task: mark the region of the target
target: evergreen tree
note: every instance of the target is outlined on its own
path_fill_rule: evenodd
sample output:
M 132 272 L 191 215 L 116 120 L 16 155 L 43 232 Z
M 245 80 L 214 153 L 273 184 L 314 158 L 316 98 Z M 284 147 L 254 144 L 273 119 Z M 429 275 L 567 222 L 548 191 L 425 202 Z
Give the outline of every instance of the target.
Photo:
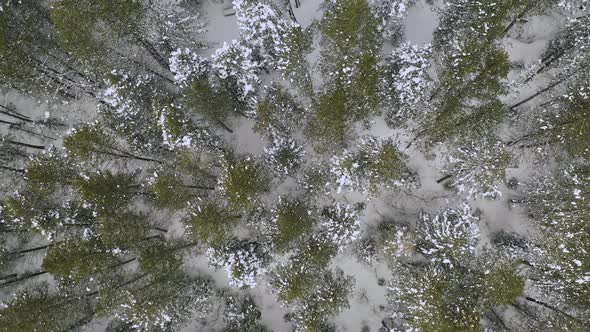
M 297 198 L 279 197 L 278 203 L 271 212 L 273 216 L 271 220 L 271 234 L 272 242 L 279 252 L 283 252 L 288 251 L 304 237 L 310 233 L 315 223 L 315 210 L 307 204 L 301 197 Z
M 9 301 L 5 305 L 0 311 L 0 331 L 61 331 L 76 328 L 85 323 L 93 316 L 92 308 L 89 302 L 83 297 L 68 297 L 64 295 L 50 290 L 48 284 L 43 283 L 31 288 L 20 291 Z
M 236 155 L 232 153 L 227 153 L 222 161 L 222 172 L 218 181 L 218 186 L 228 202 L 231 209 L 244 209 L 250 207 L 258 196 L 269 191 L 270 187 L 270 180 L 263 165 L 249 156 L 244 157 Z

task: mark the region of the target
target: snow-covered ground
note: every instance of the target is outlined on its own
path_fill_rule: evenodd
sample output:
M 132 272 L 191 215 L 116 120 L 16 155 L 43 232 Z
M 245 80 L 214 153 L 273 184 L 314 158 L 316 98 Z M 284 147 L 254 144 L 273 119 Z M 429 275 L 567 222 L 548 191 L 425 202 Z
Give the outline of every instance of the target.
M 408 9 L 406 18 L 405 19 L 405 35 L 408 42 L 419 45 L 423 45 L 431 42 L 433 37 L 432 33 L 438 25 L 438 16 L 432 6 L 427 4 L 424 0 L 419 0 L 413 6 Z

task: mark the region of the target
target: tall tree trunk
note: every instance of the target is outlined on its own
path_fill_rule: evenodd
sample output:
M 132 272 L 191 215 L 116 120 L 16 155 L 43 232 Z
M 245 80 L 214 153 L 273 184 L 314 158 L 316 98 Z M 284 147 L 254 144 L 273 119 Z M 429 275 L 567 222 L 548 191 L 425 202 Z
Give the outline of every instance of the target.
M 118 289 L 124 287 L 133 283 L 149 275 L 146 273 L 143 274 L 140 274 L 140 275 L 125 282 L 114 286 L 112 289 Z M 99 291 L 94 291 L 86 294 L 85 296 L 87 297 L 91 297 L 95 296 L 99 294 L 101 290 L 97 290 Z
M 35 247 L 11 253 L 11 254 L 18 255 L 29 253 L 46 249 L 50 247 L 51 245 L 55 245 L 57 243 L 52 243 L 54 244 L 51 244 Z
M 196 189 L 209 190 L 213 190 L 216 188 L 211 187 L 195 185 L 178 185 L 178 187 L 190 189 Z
M 12 144 L 29 148 L 34 149 L 41 150 L 45 150 L 46 147 L 41 145 L 30 144 L 28 143 L 20 142 L 9 139 L 5 139 L 5 141 Z
M 164 60 L 157 50 L 147 41 L 141 36 L 138 34 L 133 34 L 133 35 L 137 42 L 139 42 L 148 52 L 161 66 L 169 71 L 170 69 L 168 62 Z
M 564 82 L 568 79 L 575 75 L 580 71 L 590 66 L 590 62 L 588 63 L 583 65 L 575 70 L 567 77 L 565 77 L 557 81 L 552 84 L 529 97 L 518 103 L 514 105 L 510 106 L 510 110 L 512 110 L 534 99 L 558 85 Z
M 23 123 L 15 123 L 7 121 L 1 120 L 0 121 L 2 123 L 9 124 L 9 128 L 16 131 L 21 131 L 30 134 L 34 136 L 40 137 L 53 140 L 56 140 L 56 138 L 44 135 L 45 134 L 39 133 L 38 133 L 29 129 L 23 128 L 22 127 Z
M 4 120 L 1 120 L 0 118 L 0 123 L 5 124 L 7 124 L 11 126 L 13 125 L 17 125 L 17 123 Z
M 234 133 L 233 132 L 226 124 L 219 120 L 218 120 L 215 121 L 223 128 L 230 133 Z
M 158 163 L 163 163 L 162 161 L 150 158 L 145 157 L 137 156 L 125 151 L 115 148 L 112 147 L 110 148 L 119 153 L 101 150 L 95 150 L 94 152 L 101 154 L 109 155 L 115 157 L 129 159 L 133 159 L 142 161 L 146 161 Z
M 558 313 L 562 315 L 578 322 L 584 325 L 585 326 L 590 327 L 590 324 L 586 323 L 575 317 L 556 307 L 544 302 L 528 296 L 527 296 L 523 298 L 530 302 L 543 306 L 543 307 Z
M 160 73 L 159 73 L 152 69 L 147 65 L 133 59 L 128 58 L 128 56 L 122 54 L 122 53 L 115 51 L 115 53 L 122 57 L 127 58 L 127 60 L 138 66 L 138 68 L 142 69 L 158 77 L 159 77 L 172 84 L 176 84 L 176 82 L 168 77 L 165 76 Z
M 506 324 L 500 315 L 492 308 L 490 309 L 496 319 L 503 327 L 506 331 L 512 331 Z
M 198 242 L 190 242 L 192 243 L 187 243 L 187 244 L 176 247 L 175 247 L 169 250 L 177 251 L 181 250 L 195 246 L 199 244 Z
M 436 183 L 440 183 L 443 182 L 448 179 L 454 176 L 451 174 L 448 175 L 446 175 L 436 181 Z
M 159 227 L 148 227 L 151 229 L 162 232 L 163 233 L 167 233 L 168 231 L 167 229 Z
M 516 23 L 517 22 L 523 18 L 529 11 L 531 8 L 531 4 L 528 4 L 523 11 L 518 14 L 504 30 L 503 30 L 501 35 L 504 36 L 513 28 Z
M 0 164 L 0 169 L 2 169 L 14 172 L 25 175 L 25 170 L 23 169 L 19 169 L 7 166 L 1 165 Z
M 11 274 L 3 276 L 0 277 L 0 281 L 10 279 L 16 278 L 17 276 L 17 274 Z
M 110 267 L 111 268 L 116 268 L 120 267 L 137 260 L 137 259 L 138 258 L 134 257 L 133 258 L 120 262 Z
M 511 111 L 512 110 L 534 99 L 548 91 L 552 89 L 556 86 L 560 84 L 565 80 L 563 79 L 557 81 L 545 88 L 532 95 L 517 103 L 509 107 Z
M 95 314 L 95 312 L 92 312 L 90 313 L 79 320 L 75 323 L 66 328 L 66 331 L 76 331 L 81 328 L 85 325 L 91 322 Z
M 2 284 L 0 284 L 0 289 L 12 284 L 27 280 L 28 279 L 43 275 L 49 273 L 48 271 L 40 271 L 29 274 L 27 274 L 21 277 L 14 279 L 11 280 Z
M 5 110 L 0 110 L 0 113 L 9 116 L 13 117 L 26 122 L 33 122 L 33 120 L 29 119 L 31 118 L 20 113 L 15 111 L 9 107 L 0 104 L 0 108 L 4 109 Z

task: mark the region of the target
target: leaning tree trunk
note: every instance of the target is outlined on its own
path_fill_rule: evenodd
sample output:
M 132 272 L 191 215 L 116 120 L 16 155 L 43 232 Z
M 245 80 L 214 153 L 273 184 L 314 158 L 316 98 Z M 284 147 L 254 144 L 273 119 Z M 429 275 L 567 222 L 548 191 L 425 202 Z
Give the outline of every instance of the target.
M 578 318 L 573 316 L 558 308 L 549 304 L 534 298 L 527 296 L 523 298 L 528 301 L 539 305 L 550 310 L 560 314 L 568 318 L 578 322 L 585 326 L 589 327 L 590 329 L 590 324 L 584 322 Z
M 49 273 L 50 272 L 46 271 L 42 270 L 42 271 L 35 272 L 15 279 L 13 279 L 0 285 L 0 289 L 12 284 L 18 283 L 22 281 L 23 281 L 39 276 Z
M 15 145 L 33 149 L 40 150 L 45 150 L 46 147 L 42 145 L 38 145 L 27 143 L 16 141 L 9 139 L 3 139 L 7 142 Z

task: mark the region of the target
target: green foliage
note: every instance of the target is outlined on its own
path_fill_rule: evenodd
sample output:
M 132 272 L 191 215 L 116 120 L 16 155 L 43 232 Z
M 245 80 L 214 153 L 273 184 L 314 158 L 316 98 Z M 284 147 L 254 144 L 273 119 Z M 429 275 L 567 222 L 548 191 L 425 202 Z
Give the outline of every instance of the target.
M 422 331 L 439 332 L 468 331 L 475 332 L 479 331 L 481 318 L 477 302 L 477 281 L 467 276 L 461 280 L 461 272 L 427 269 L 414 274 L 411 278 L 404 281 L 411 283 L 405 287 L 416 287 L 415 291 L 402 295 L 401 300 L 412 304 L 409 308 L 410 312 L 408 316 L 410 326 L 418 328 Z
M 57 278 L 78 281 L 89 278 L 98 274 L 107 272 L 111 269 L 114 269 L 119 261 L 115 255 L 110 252 L 110 249 L 96 238 L 92 238 L 87 240 L 66 240 L 50 246 L 43 261 L 42 267 L 47 271 Z
M 346 106 L 346 99 L 345 92 L 341 89 L 334 89 L 323 93 L 315 104 L 307 125 L 306 133 L 313 143 L 315 148 L 324 151 L 332 147 L 340 148 L 344 146 L 347 138 L 350 133 L 351 119 L 350 109 Z
M 72 133 L 64 138 L 63 143 L 65 149 L 70 154 L 81 159 L 88 159 L 100 153 L 108 153 L 115 145 L 115 139 L 104 131 L 99 125 L 93 124 L 87 124 L 75 129 Z
M 524 279 L 516 275 L 516 265 L 509 262 L 496 264 L 499 258 L 486 255 L 482 259 L 478 266 L 468 267 L 464 266 L 432 265 L 413 270 L 406 268 L 400 270 L 396 286 L 392 288 L 396 297 L 394 301 L 401 301 L 399 305 L 407 307 L 406 319 L 410 327 L 432 332 L 447 331 L 479 331 L 482 318 L 489 310 L 497 306 L 513 303 L 516 298 L 522 295 L 524 284 Z
M 139 29 L 139 24 L 143 15 L 143 10 L 141 2 L 136 0 L 122 0 L 118 1 L 102 0 L 60 0 L 53 8 L 51 12 L 51 18 L 55 25 L 57 34 L 65 49 L 73 53 L 82 59 L 93 62 L 108 54 L 106 47 L 111 37 L 120 37 L 137 33 Z
M 225 300 L 225 306 L 224 321 L 226 325 L 222 331 L 225 332 L 266 332 L 270 331 L 261 323 L 261 313 L 254 299 L 249 295 L 239 298 L 233 295 L 229 295 Z
M 164 126 L 164 130 L 170 137 L 169 139 L 178 139 L 188 134 L 192 131 L 191 125 L 192 123 L 190 119 L 181 108 L 177 107 L 174 105 L 166 105 L 163 109 L 161 113 L 161 122 Z
M 441 142 L 460 137 L 467 137 L 483 131 L 488 132 L 503 119 L 506 110 L 499 98 L 505 91 L 504 81 L 510 69 L 510 65 L 507 53 L 495 41 L 501 38 L 508 16 L 518 3 L 512 0 L 506 0 L 498 3 L 476 2 L 457 2 L 448 9 L 443 18 L 445 28 L 438 30 L 435 39 L 435 48 L 444 54 L 440 76 L 440 86 L 438 106 L 439 110 L 428 119 L 425 133 L 431 143 Z M 449 44 L 456 44 L 457 48 L 449 48 Z
M 136 245 L 141 241 L 148 237 L 148 234 L 151 227 L 147 222 L 148 218 L 146 215 L 133 213 L 134 212 L 125 211 L 114 214 L 106 214 L 99 216 L 96 230 L 97 236 L 103 244 L 110 248 L 130 248 Z
M 327 183 L 330 181 L 328 170 L 320 165 L 316 165 L 312 164 L 304 169 L 302 173 L 302 177 L 299 181 L 301 185 L 309 194 L 316 195 L 323 193 Z
M 319 270 L 327 268 L 332 258 L 337 254 L 338 248 L 330 239 L 326 238 L 327 234 L 321 234 L 319 235 L 310 237 L 306 242 L 299 245 L 293 260 L 304 266 L 307 270 Z
M 345 159 L 345 166 L 351 173 L 368 179 L 372 190 L 376 190 L 380 186 L 390 187 L 396 181 L 402 180 L 403 175 L 406 171 L 404 156 L 399 152 L 393 141 L 389 140 L 381 143 L 371 138 L 366 138 L 366 143 L 357 154 L 353 155 L 351 159 Z
M 239 157 L 232 154 L 227 154 L 224 159 L 223 172 L 221 176 L 221 183 L 222 191 L 229 204 L 229 208 L 238 210 L 250 207 L 256 197 L 261 194 L 269 191 L 270 187 L 268 173 L 261 164 L 255 161 L 250 157 Z
M 352 290 L 354 282 L 354 278 L 344 275 L 343 271 L 338 269 L 335 273 L 324 273 L 321 277 L 317 290 L 312 296 L 307 304 L 309 310 L 302 311 L 303 316 L 302 323 L 309 331 L 314 331 L 314 326 L 318 326 L 324 321 L 326 316 L 336 313 L 338 313 L 349 306 L 349 302 L 348 298 Z
M 590 256 L 586 253 L 590 251 L 590 206 L 590 167 L 586 166 L 567 169 L 544 180 L 535 190 L 530 193 L 530 210 L 535 221 L 541 228 L 541 233 L 538 241 L 545 252 L 545 258 L 542 262 L 543 278 L 550 286 L 549 291 L 558 291 L 558 294 L 567 300 L 567 303 L 573 310 L 590 307 L 590 283 L 585 281 L 590 273 Z
M 99 171 L 88 176 L 82 176 L 76 179 L 75 184 L 82 199 L 94 205 L 100 209 L 112 213 L 127 205 L 136 193 L 135 187 L 139 187 L 134 184 L 134 176 L 122 173 L 114 174 L 109 171 Z
M 5 5 L 0 13 L 0 80 L 6 87 L 22 89 L 26 91 L 37 91 L 46 92 L 47 82 L 40 82 L 37 58 L 43 56 L 38 46 L 50 49 L 54 46 L 52 42 L 51 29 L 46 19 L 46 9 L 36 1 L 30 1 L 17 4 Z
M 442 75 L 441 84 L 445 89 L 441 99 L 439 111 L 432 116 L 428 125 L 426 134 L 432 142 L 444 141 L 456 137 L 464 137 L 490 130 L 503 119 L 506 109 L 503 104 L 497 97 L 505 92 L 502 81 L 509 71 L 509 63 L 507 53 L 493 45 L 482 45 L 473 41 L 467 43 L 465 52 L 459 53 L 448 61 L 445 71 Z
M 282 174 L 294 174 L 300 166 L 302 162 L 302 158 L 305 152 L 302 147 L 298 145 L 295 141 L 290 138 L 286 138 L 282 137 L 277 139 L 273 144 L 278 142 L 278 145 L 271 147 L 267 152 L 271 151 L 274 152 L 269 158 L 277 173 Z
M 486 300 L 491 306 L 495 306 L 505 304 L 512 304 L 517 298 L 523 294 L 525 280 L 521 277 L 515 274 L 515 268 L 510 266 L 494 269 L 486 275 L 484 277 L 484 281 L 487 292 L 486 296 Z
M 291 305 L 295 310 L 290 316 L 290 320 L 294 322 L 297 330 L 306 331 L 321 331 L 326 325 L 325 323 L 330 315 L 336 314 L 349 306 L 348 298 L 352 290 L 354 279 L 344 275 L 342 270 L 338 269 L 335 273 L 321 270 L 304 270 L 300 266 L 292 265 L 289 267 L 284 267 L 278 270 L 272 282 L 278 289 L 278 296 L 280 300 Z
M 377 109 L 380 103 L 379 87 L 380 73 L 380 69 L 378 66 L 378 57 L 372 52 L 364 52 L 352 61 L 352 66 L 348 63 L 342 63 L 343 68 L 337 73 L 337 79 L 336 84 L 344 86 L 346 90 L 347 101 L 348 107 L 354 110 L 353 114 L 355 121 L 366 120 L 369 115 L 373 115 L 377 113 Z
M 288 77 L 294 81 L 297 87 L 301 89 L 304 94 L 312 95 L 313 89 L 310 74 L 307 67 L 308 63 L 305 61 L 305 57 L 312 49 L 312 40 L 311 35 L 308 31 L 304 31 L 301 27 L 294 27 L 289 29 L 284 38 L 285 50 L 282 55 L 284 66 L 283 70 L 287 73 Z
M 186 101 L 185 105 L 194 112 L 202 116 L 207 120 L 217 124 L 224 121 L 233 114 L 240 106 L 239 102 L 234 98 L 231 93 L 222 86 L 220 87 L 213 86 L 206 76 L 200 76 L 192 79 L 188 85 L 182 92 Z
M 105 102 L 100 106 L 101 120 L 102 126 L 111 130 L 111 132 L 124 139 L 132 146 L 150 149 L 155 144 L 162 144 L 162 141 L 174 142 L 178 138 L 167 131 L 170 120 L 172 130 L 185 130 L 185 134 L 192 133 L 192 123 L 184 115 L 181 109 L 174 104 L 174 93 L 170 91 L 160 77 L 155 75 L 137 75 L 137 70 L 131 69 L 119 69 L 123 60 L 115 60 L 116 69 L 104 74 L 105 85 L 102 98 Z M 183 120 L 185 125 L 181 128 L 175 127 Z
M 345 0 L 329 4 L 324 17 L 320 23 L 320 29 L 326 42 L 322 52 L 322 70 L 329 81 L 329 85 L 315 102 L 312 113 L 309 119 L 306 134 L 315 142 L 314 147 L 322 152 L 335 148 L 343 147 L 354 121 L 365 120 L 371 115 L 376 114 L 379 102 L 378 88 L 379 80 L 378 57 L 378 23 L 376 18 L 372 13 L 366 0 Z
M 184 184 L 180 176 L 172 174 L 160 173 L 148 183 L 145 190 L 152 195 L 151 197 L 154 203 L 157 207 L 167 208 L 171 210 L 179 210 L 186 206 L 186 205 L 190 200 L 199 197 L 190 186 L 184 185 Z
M 361 50 L 372 50 L 376 48 L 378 35 L 376 18 L 372 15 L 371 10 L 366 0 L 345 0 L 336 2 L 332 9 L 327 11 L 320 25 L 320 29 L 325 36 L 330 40 L 339 51 L 345 54 L 352 51 Z
M 18 291 L 10 300 L 3 304 L 7 305 L 0 310 L 0 331 L 5 332 L 53 331 L 60 331 L 68 329 L 89 314 L 91 309 L 89 304 L 84 297 L 76 298 L 68 298 L 58 293 L 55 293 L 49 290 L 49 285 L 44 283 L 36 286 Z
M 277 284 L 280 282 L 282 286 L 278 294 L 279 301 L 280 300 L 288 303 L 303 299 L 310 290 L 309 289 L 313 282 L 316 276 L 312 274 L 301 271 L 297 267 L 291 266 L 293 267 L 285 267 L 276 271 L 276 278 L 280 280 Z
M 550 139 L 558 140 L 562 143 L 567 151 L 574 157 L 581 157 L 590 161 L 590 143 L 587 138 L 590 137 L 590 100 L 587 91 L 590 86 L 589 82 L 583 82 L 582 86 L 577 86 L 570 89 L 570 93 L 566 98 L 566 108 L 561 114 L 557 115 L 553 127 L 549 132 Z
M 73 163 L 65 157 L 55 153 L 55 151 L 50 151 L 49 153 L 39 154 L 27 164 L 25 171 L 25 176 L 28 185 L 40 189 L 44 189 L 52 191 L 58 189 L 60 185 L 70 185 L 77 175 Z
M 60 215 L 60 205 L 53 196 L 42 190 L 31 190 L 29 189 L 19 194 L 6 198 L 2 205 L 2 217 L 5 222 L 22 231 L 39 232 L 51 231 L 56 229 L 62 221 L 59 217 Z
M 272 127 L 275 122 L 274 117 L 275 119 L 275 107 L 270 99 L 263 99 L 257 103 L 255 111 L 255 115 L 256 121 L 254 128 L 260 132 L 264 132 Z
M 74 53 L 81 58 L 86 59 L 91 59 L 92 57 L 102 53 L 104 45 L 95 40 L 93 35 L 94 29 L 94 24 L 98 19 L 97 14 L 92 12 L 90 8 L 85 1 L 65 0 L 60 2 L 54 8 L 51 14 L 52 19 L 57 29 L 58 35 L 65 48 Z M 78 8 L 77 7 L 82 1 L 86 6 Z
M 233 229 L 239 220 L 241 216 L 237 215 L 227 208 L 220 205 L 214 202 L 210 202 L 200 206 L 194 211 L 192 216 L 185 222 L 188 224 L 191 233 L 196 240 L 201 241 L 209 245 L 219 245 L 225 242 L 231 238 Z
M 297 241 L 306 235 L 310 233 L 315 223 L 311 208 L 300 198 L 290 199 L 292 198 L 282 198 L 273 211 L 275 215 L 273 219 L 274 228 L 276 228 L 272 236 L 273 243 L 279 252 L 284 252 L 290 250 Z
M 0 18 L 0 74 L 4 80 L 10 79 L 17 81 L 26 81 L 31 78 L 34 73 L 31 63 L 27 63 L 26 50 L 24 44 L 22 48 L 18 47 L 23 44 L 18 42 L 24 36 L 14 33 L 15 31 L 11 30 L 9 15 L 14 15 L 18 13 L 12 13 L 11 10 L 7 9 L 6 13 L 1 13 Z
M 279 85 L 274 85 L 269 88 L 266 96 L 257 102 L 254 112 L 255 121 L 254 130 L 262 134 L 267 134 L 272 133 L 272 130 L 281 131 L 288 131 L 301 120 L 304 111 L 291 94 Z
M 210 280 L 200 279 L 193 280 L 183 275 L 175 273 L 163 278 L 136 278 L 137 287 L 130 287 L 114 292 L 110 289 L 104 289 L 99 297 L 98 309 L 101 315 L 108 315 L 114 312 L 119 317 L 143 330 L 158 330 L 164 328 L 177 329 L 196 315 L 198 317 L 209 311 L 209 299 L 212 294 L 212 286 Z
M 275 272 L 271 283 L 278 291 L 278 298 L 282 301 L 288 303 L 294 303 L 298 301 L 306 302 L 313 295 L 314 287 L 318 287 L 318 283 L 321 279 L 330 261 L 337 254 L 337 247 L 323 235 L 311 237 L 296 247 L 295 255 L 291 256 L 289 264 L 278 268 Z
M 398 179 L 401 177 L 403 162 L 399 152 L 392 142 L 388 142 L 382 146 L 375 159 L 367 165 L 372 169 L 372 173 L 375 181 L 381 181 L 385 182 L 389 180 Z
M 154 238 L 144 243 L 139 247 L 138 254 L 138 260 L 140 269 L 145 272 L 155 276 L 165 276 L 176 273 L 176 271 L 182 263 L 180 258 L 175 248 L 169 246 L 160 238 Z

